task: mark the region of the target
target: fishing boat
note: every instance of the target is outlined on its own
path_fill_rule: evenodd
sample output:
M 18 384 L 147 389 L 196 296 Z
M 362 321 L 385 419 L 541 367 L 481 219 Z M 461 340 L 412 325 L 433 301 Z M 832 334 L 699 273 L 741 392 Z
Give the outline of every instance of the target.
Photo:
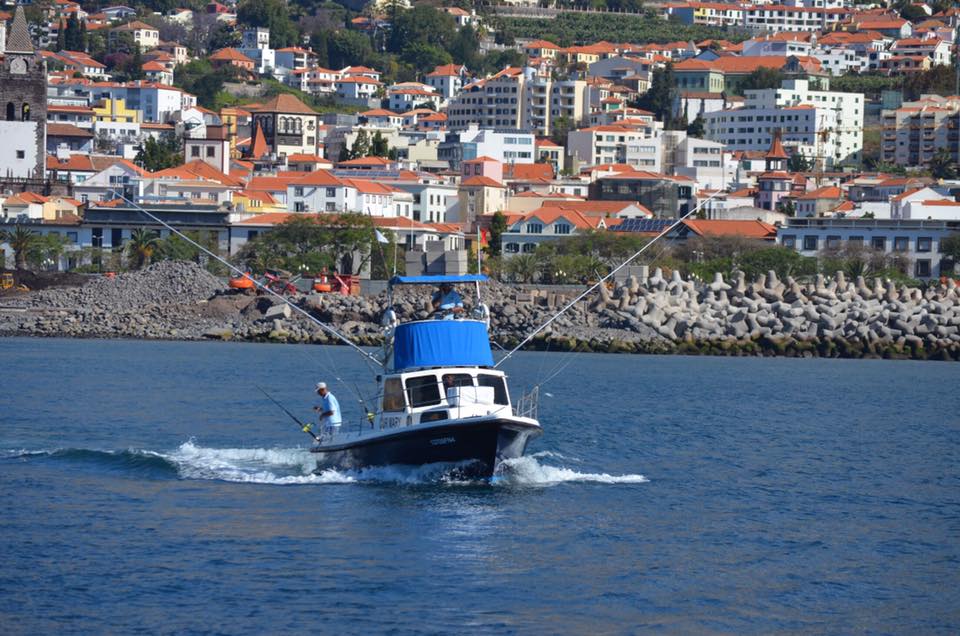
M 396 276 L 389 281 L 389 308 L 384 315 L 384 373 L 377 376 L 378 395 L 376 409 L 355 427 L 345 423 L 337 433 L 322 436 L 311 450 L 317 457 L 317 472 L 391 465 L 453 464 L 460 473 L 473 477 L 491 477 L 503 460 L 522 456 L 529 441 L 543 433 L 537 418 L 537 388 L 513 401 L 508 390 L 507 376 L 495 367 L 489 339 L 489 312 L 480 299 L 480 284 L 488 279 L 484 275 L 442 276 Z M 477 294 L 470 313 L 457 314 L 441 311 L 429 318 L 400 323 L 393 308 L 393 289 L 399 285 L 438 285 L 443 284 L 472 284 Z

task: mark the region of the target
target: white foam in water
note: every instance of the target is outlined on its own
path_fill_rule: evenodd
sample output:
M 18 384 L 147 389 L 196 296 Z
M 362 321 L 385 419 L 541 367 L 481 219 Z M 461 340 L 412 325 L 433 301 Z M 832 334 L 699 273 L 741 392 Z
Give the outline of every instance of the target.
M 526 456 L 514 459 L 505 460 L 501 466 L 502 472 L 501 477 L 507 484 L 528 485 L 542 485 L 546 486 L 569 482 L 593 482 L 607 484 L 632 484 L 650 481 L 641 474 L 631 474 L 615 476 L 604 473 L 583 473 L 564 467 L 559 467 L 542 464 L 533 456 Z
M 344 484 L 360 482 L 374 482 L 408 484 L 441 483 L 452 485 L 461 484 L 475 484 L 475 481 L 462 481 L 450 477 L 450 465 L 432 465 L 416 467 L 390 466 L 348 471 L 326 470 L 314 475 L 315 460 L 306 448 L 278 449 L 209 448 L 198 446 L 192 440 L 182 444 L 174 453 L 158 455 L 175 463 L 182 478 L 285 485 L 302 484 Z M 568 468 L 541 464 L 537 458 L 559 460 L 566 459 L 563 455 L 550 451 L 540 451 L 534 455 L 505 461 L 491 483 L 498 485 L 549 486 L 569 482 L 591 482 L 607 484 L 623 484 L 642 483 L 648 481 L 644 476 L 637 474 L 615 476 L 604 473 L 583 473 Z

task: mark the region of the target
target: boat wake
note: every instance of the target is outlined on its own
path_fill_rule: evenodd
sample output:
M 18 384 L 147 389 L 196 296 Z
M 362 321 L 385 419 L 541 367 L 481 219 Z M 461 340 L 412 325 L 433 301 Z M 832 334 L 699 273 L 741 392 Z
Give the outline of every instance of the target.
M 498 466 L 495 476 L 490 481 L 464 478 L 463 465 L 437 464 L 422 466 L 387 466 L 355 470 L 327 470 L 314 475 L 315 459 L 307 448 L 249 448 L 213 448 L 198 446 L 192 440 L 182 444 L 173 452 L 159 452 L 144 450 L 107 451 L 83 449 L 61 449 L 34 451 L 16 450 L 0 452 L 1 460 L 50 460 L 92 465 L 141 477 L 224 481 L 228 482 L 283 485 L 310 484 L 388 483 L 409 485 L 426 484 L 457 485 L 477 485 L 488 484 L 498 487 L 551 486 L 568 482 L 592 482 L 604 484 L 634 484 L 649 481 L 640 474 L 614 475 L 578 471 L 555 463 L 567 460 L 562 454 L 548 451 L 505 461 Z

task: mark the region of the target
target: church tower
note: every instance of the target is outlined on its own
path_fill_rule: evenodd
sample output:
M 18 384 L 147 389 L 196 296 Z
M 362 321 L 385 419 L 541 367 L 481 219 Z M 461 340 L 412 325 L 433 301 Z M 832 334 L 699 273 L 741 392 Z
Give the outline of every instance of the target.
M 47 98 L 46 93 L 46 65 L 42 57 L 36 53 L 22 7 L 18 5 L 14 18 L 0 53 L 0 141 L 0 178 L 22 178 L 45 179 Z

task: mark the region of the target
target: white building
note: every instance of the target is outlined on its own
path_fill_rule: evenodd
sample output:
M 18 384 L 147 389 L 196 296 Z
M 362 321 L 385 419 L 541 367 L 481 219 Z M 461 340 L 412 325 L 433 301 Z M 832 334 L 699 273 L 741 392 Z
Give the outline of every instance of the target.
M 484 156 L 492 158 L 505 164 L 518 163 L 534 163 L 536 159 L 535 144 L 536 140 L 533 134 L 525 131 L 504 129 L 496 130 L 481 128 L 475 124 L 469 126 L 464 130 L 448 133 L 446 139 L 437 147 L 437 159 L 447 161 L 453 169 L 458 170 L 461 162 Z
M 870 219 L 856 219 L 792 218 L 778 231 L 777 242 L 785 247 L 794 249 L 805 256 L 816 257 L 822 249 L 834 250 L 849 245 L 868 247 L 890 256 L 900 255 L 907 260 L 909 269 L 906 274 L 919 279 L 939 278 L 941 270 L 952 271 L 953 263 L 940 254 L 940 241 L 947 236 L 960 230 L 960 223 L 953 221 L 886 220 Z
M 568 134 L 567 151 L 572 158 L 587 165 L 618 164 L 626 164 L 639 169 L 660 172 L 662 164 L 662 123 L 654 122 L 650 125 L 617 124 L 598 126 L 572 131 Z
M 241 53 L 255 62 L 255 71 L 261 74 L 272 74 L 276 66 L 276 51 L 270 47 L 270 33 L 269 28 L 257 27 L 244 30 L 242 36 L 242 45 L 238 49 Z
M 747 91 L 745 108 L 708 113 L 704 115 L 707 138 L 726 144 L 729 150 L 765 150 L 771 146 L 774 131 L 781 130 L 784 146 L 803 153 L 806 157 L 822 161 L 825 167 L 834 167 L 846 162 L 858 163 L 863 143 L 864 94 L 810 90 L 807 79 L 784 80 L 781 88 Z
M 839 8 L 805 7 L 764 4 L 745 7 L 743 24 L 746 28 L 757 31 L 779 32 L 784 31 L 828 31 L 841 21 L 851 15 L 852 10 Z
M 371 180 L 355 178 L 340 178 L 325 170 L 317 170 L 308 173 L 302 178 L 287 184 L 287 209 L 292 212 L 361 212 L 377 217 L 391 217 L 398 216 L 413 218 L 413 195 L 386 184 Z

